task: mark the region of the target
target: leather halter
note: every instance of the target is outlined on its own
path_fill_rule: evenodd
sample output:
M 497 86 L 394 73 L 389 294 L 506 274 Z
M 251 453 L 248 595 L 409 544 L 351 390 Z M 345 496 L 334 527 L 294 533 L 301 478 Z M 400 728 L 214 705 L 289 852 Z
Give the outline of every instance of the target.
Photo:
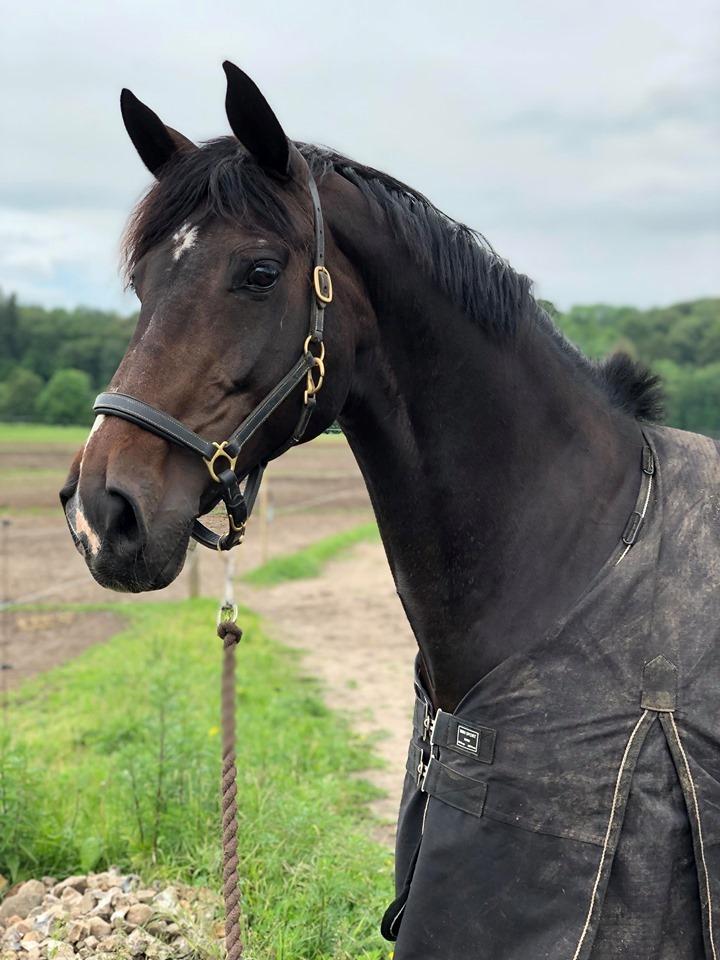
M 219 488 L 219 497 L 225 504 L 229 526 L 228 532 L 221 537 L 195 518 L 191 534 L 198 543 L 219 550 L 228 550 L 243 541 L 246 523 L 256 499 L 267 462 L 279 456 L 300 441 L 305 432 L 316 405 L 316 395 L 323 384 L 325 347 L 323 342 L 325 309 L 333 298 L 332 281 L 324 262 L 325 250 L 323 215 L 316 183 L 309 168 L 307 184 L 312 201 L 315 239 L 309 330 L 300 359 L 242 422 L 229 438 L 221 442 L 209 441 L 198 435 L 172 416 L 139 399 L 122 393 L 106 392 L 96 398 L 93 409 L 96 414 L 115 416 L 133 423 L 166 440 L 202 456 L 213 481 Z M 290 438 L 262 462 L 255 465 L 247 474 L 244 490 L 240 487 L 241 478 L 234 472 L 241 449 L 304 379 L 306 383 L 299 420 Z M 317 369 L 317 380 L 312 373 Z

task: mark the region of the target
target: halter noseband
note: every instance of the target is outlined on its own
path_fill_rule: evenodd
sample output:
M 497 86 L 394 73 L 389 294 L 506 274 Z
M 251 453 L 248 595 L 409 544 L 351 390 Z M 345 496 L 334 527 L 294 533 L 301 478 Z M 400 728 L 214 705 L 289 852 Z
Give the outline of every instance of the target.
M 115 416 L 133 423 L 168 441 L 202 456 L 212 479 L 220 487 L 220 498 L 225 504 L 229 526 L 228 532 L 221 537 L 195 518 L 191 534 L 199 544 L 219 550 L 229 550 L 243 540 L 246 523 L 256 499 L 267 462 L 279 456 L 300 441 L 305 432 L 316 405 L 316 395 L 323 384 L 325 348 L 323 340 L 324 326 L 324 310 L 333 298 L 332 279 L 324 263 L 325 243 L 322 209 L 316 183 L 309 169 L 307 183 L 313 207 L 315 245 L 309 332 L 304 343 L 302 355 L 291 369 L 250 413 L 228 439 L 221 442 L 207 441 L 170 415 L 137 398 L 119 393 L 102 393 L 96 398 L 93 409 L 96 414 Z M 267 458 L 249 471 L 244 490 L 240 489 L 240 480 L 235 471 L 240 450 L 304 379 L 306 383 L 299 420 L 290 438 Z

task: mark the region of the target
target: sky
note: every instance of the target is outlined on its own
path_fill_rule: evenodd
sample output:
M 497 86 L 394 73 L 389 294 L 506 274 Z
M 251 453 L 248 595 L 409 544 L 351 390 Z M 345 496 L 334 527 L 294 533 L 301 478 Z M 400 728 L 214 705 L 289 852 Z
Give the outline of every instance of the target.
M 198 142 L 225 133 L 223 59 L 233 60 L 256 80 L 290 137 L 325 144 L 392 174 L 422 191 L 447 213 L 481 231 L 513 266 L 534 279 L 536 294 L 561 306 L 602 301 L 643 307 L 720 294 L 720 8 L 714 0 L 604 0 L 502 0 L 329 3 L 325 0 L 275 0 L 271 3 L 118 0 L 112 3 L 29 0 L 4 8 L 0 68 L 0 287 L 27 302 L 70 307 L 80 304 L 130 312 L 136 307 L 132 294 L 123 290 L 118 268 L 119 239 L 129 212 L 150 181 L 124 130 L 117 101 L 122 87 L 127 86 L 171 125 Z

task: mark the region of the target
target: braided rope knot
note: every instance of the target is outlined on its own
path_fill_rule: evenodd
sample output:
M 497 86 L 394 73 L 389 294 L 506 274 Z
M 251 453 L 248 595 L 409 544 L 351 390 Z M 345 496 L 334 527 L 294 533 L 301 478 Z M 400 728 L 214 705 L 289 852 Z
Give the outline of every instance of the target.
M 238 624 L 233 621 L 221 621 L 217 627 L 217 636 L 224 641 L 225 649 L 227 646 L 238 644 L 242 636 L 242 631 Z

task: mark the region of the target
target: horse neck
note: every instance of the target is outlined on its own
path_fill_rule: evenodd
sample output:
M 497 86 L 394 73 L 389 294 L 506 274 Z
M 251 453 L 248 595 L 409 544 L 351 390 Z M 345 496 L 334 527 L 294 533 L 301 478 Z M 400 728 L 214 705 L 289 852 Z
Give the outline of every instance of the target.
M 437 705 L 451 710 L 470 686 L 505 658 L 528 647 L 569 607 L 618 542 L 637 495 L 642 438 L 636 422 L 612 406 L 571 354 L 561 348 L 544 323 L 516 317 L 518 332 L 505 341 L 485 331 L 481 323 L 450 302 L 389 236 L 382 242 L 375 231 L 371 242 L 345 237 L 346 253 L 364 258 L 358 269 L 366 283 L 375 318 L 363 332 L 357 352 L 351 392 L 339 418 L 367 484 L 396 586 L 419 645 L 425 678 Z

